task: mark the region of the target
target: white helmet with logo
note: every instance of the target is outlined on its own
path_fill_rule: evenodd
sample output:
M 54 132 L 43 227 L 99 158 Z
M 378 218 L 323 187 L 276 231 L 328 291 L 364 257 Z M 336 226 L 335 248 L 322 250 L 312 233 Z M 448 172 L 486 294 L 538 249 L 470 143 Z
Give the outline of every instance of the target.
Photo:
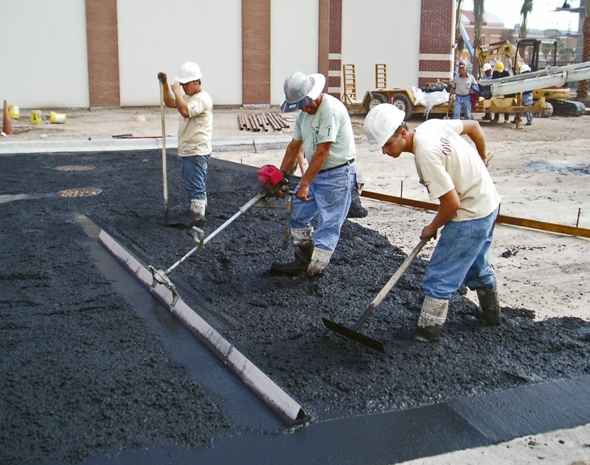
M 288 76 L 284 83 L 285 101 L 281 106 L 282 112 L 290 112 L 303 108 L 308 105 L 320 95 L 325 85 L 326 80 L 323 74 L 315 74 L 307 75 L 301 72 L 297 71 Z
M 373 107 L 367 115 L 364 122 L 364 130 L 369 142 L 369 151 L 375 151 L 381 149 L 394 134 L 405 119 L 405 112 L 404 112 L 392 104 L 384 103 Z
M 202 79 L 202 74 L 200 68 L 196 63 L 192 62 L 185 62 L 182 66 L 178 74 L 175 79 L 178 82 L 182 84 Z

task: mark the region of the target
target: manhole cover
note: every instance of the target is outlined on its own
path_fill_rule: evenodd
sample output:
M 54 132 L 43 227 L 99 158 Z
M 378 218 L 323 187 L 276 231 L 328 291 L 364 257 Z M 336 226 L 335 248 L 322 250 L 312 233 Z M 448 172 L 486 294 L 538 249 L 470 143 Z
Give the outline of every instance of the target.
M 66 197 L 70 198 L 79 197 L 85 197 L 98 195 L 103 192 L 101 189 L 93 188 L 78 188 L 74 189 L 70 189 L 64 190 L 57 192 L 58 197 Z
M 91 165 L 68 165 L 64 166 L 60 166 L 54 169 L 61 171 L 82 171 L 93 170 L 95 167 Z

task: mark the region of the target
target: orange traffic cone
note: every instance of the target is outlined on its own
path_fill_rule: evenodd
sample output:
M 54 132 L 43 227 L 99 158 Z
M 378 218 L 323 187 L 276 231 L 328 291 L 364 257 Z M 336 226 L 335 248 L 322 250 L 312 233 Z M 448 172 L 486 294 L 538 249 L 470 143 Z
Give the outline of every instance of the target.
M 8 101 L 4 100 L 3 124 L 3 127 L 2 132 L 3 132 L 7 135 L 11 135 L 13 134 L 12 129 L 10 116 L 9 115 L 7 102 Z

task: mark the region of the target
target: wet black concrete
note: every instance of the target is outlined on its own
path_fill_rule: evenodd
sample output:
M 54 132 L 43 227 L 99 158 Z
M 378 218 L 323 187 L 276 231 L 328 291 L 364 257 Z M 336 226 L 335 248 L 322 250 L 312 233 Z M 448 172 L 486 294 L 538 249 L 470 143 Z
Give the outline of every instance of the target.
M 292 430 L 260 411 L 253 396 L 243 395 L 254 415 L 251 423 L 226 398 L 222 373 L 201 378 L 196 362 L 213 369 L 218 362 L 200 359 L 191 351 L 186 332 L 171 343 L 176 326 L 151 302 L 136 308 L 114 280 L 110 266 L 101 270 L 79 215 L 90 217 L 142 260 L 159 268 L 170 266 L 195 245 L 184 230 L 164 227 L 160 155 L 157 151 L 69 155 L 24 155 L 0 157 L 0 195 L 32 194 L 35 198 L 0 203 L 2 242 L 0 246 L 0 456 L 5 463 L 79 463 L 84 461 L 131 463 L 147 450 L 174 463 L 202 456 L 202 463 L 243 463 L 244 450 L 257 450 L 267 463 L 331 463 L 384 463 L 494 442 L 531 428 L 526 435 L 559 425 L 576 426 L 590 421 L 583 408 L 574 415 L 559 414 L 588 393 L 590 324 L 576 318 L 556 318 L 542 322 L 534 322 L 534 309 L 503 309 L 504 321 L 501 328 L 482 326 L 474 316 L 475 305 L 459 294 L 453 298 L 443 339 L 437 344 L 415 344 L 410 339 L 422 300 L 420 285 L 426 263 L 417 259 L 362 329 L 367 335 L 383 341 L 390 355 L 380 355 L 326 331 L 321 316 L 351 326 L 406 256 L 378 233 L 347 222 L 330 266 L 321 278 L 276 276 L 268 272 L 271 261 L 290 258 L 290 252 L 281 250 L 283 213 L 259 210 L 248 212 L 170 275 L 201 315 L 311 414 L 310 424 Z M 218 162 L 210 169 L 208 217 L 204 232 L 208 235 L 236 212 L 256 191 L 256 171 Z M 169 159 L 170 206 L 174 214 L 187 207 L 176 162 Z M 68 199 L 45 195 L 76 187 L 96 187 L 104 193 L 95 197 Z M 520 423 L 503 420 L 519 409 L 523 412 L 538 411 L 538 417 Z M 56 166 L 92 163 L 96 170 L 79 172 L 56 172 Z M 534 402 L 523 392 L 537 388 L 545 393 Z M 554 383 L 566 383 L 572 394 L 564 398 Z M 443 422 L 436 430 L 423 430 L 426 422 Z M 347 455 L 337 447 L 350 445 Z

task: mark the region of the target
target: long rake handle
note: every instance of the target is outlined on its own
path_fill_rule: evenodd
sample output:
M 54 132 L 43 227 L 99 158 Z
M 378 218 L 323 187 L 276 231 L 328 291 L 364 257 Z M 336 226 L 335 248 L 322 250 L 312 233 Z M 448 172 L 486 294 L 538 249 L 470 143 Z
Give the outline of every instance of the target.
M 168 218 L 168 196 L 167 173 L 166 148 L 165 119 L 164 102 L 164 89 L 163 80 L 159 78 L 160 90 L 160 100 L 161 120 L 162 142 L 162 160 L 163 182 L 163 195 L 164 199 L 165 219 L 166 221 Z
M 428 239 L 422 239 L 415 247 L 410 254 L 400 266 L 394 274 L 388 281 L 382 289 L 369 305 L 365 312 L 353 326 L 353 330 L 357 331 L 363 324 L 374 312 L 376 308 L 390 291 L 413 261 L 428 241 Z
M 261 191 L 245 204 L 230 218 L 208 236 L 203 242 L 203 246 L 205 245 L 212 239 L 240 216 L 247 211 L 262 198 L 264 197 L 264 193 Z M 200 244 L 192 249 L 178 261 L 165 271 L 166 276 L 178 266 L 191 256 L 202 246 Z

